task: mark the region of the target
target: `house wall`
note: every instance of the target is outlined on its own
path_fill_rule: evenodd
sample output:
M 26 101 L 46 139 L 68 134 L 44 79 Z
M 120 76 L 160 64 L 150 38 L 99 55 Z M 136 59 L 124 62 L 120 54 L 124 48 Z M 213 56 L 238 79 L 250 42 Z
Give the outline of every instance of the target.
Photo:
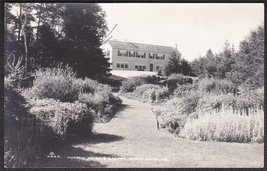
M 146 71 L 150 71 L 150 64 L 153 64 L 153 70 L 154 72 L 157 71 L 163 67 L 164 63 L 170 56 L 169 54 L 166 54 L 140 51 L 135 51 L 123 49 L 113 49 L 110 45 L 105 48 L 107 58 L 108 57 L 110 57 L 110 62 L 112 63 L 111 68 L 111 69 L 116 70 L 136 70 L 140 69 Z M 129 57 L 130 55 L 129 53 L 130 51 L 132 56 L 134 52 L 137 52 L 140 57 L 136 57 L 136 55 L 135 53 L 135 57 Z M 149 57 L 149 53 L 150 53 L 150 55 L 154 54 L 154 59 L 150 59 Z M 117 55 L 119 50 L 122 55 L 122 56 Z M 128 54 L 127 56 L 124 56 L 125 53 L 126 55 L 128 50 Z M 142 59 L 142 55 L 146 57 Z M 162 58 L 164 54 L 164 59 L 161 59 L 161 56 Z M 157 53 L 157 55 L 159 59 L 157 59 L 156 55 Z M 107 53 L 109 50 L 110 54 Z M 135 67 L 137 66 L 138 68 Z

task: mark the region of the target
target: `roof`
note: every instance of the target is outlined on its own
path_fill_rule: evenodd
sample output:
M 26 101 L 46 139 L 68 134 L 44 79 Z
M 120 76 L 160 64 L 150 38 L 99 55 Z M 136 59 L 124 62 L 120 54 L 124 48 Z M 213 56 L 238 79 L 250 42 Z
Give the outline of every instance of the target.
M 129 50 L 138 51 L 150 52 L 159 53 L 171 54 L 176 49 L 173 47 L 157 45 L 154 45 L 138 43 L 129 42 L 115 41 L 109 41 L 109 45 L 110 44 L 112 48 L 117 49 Z

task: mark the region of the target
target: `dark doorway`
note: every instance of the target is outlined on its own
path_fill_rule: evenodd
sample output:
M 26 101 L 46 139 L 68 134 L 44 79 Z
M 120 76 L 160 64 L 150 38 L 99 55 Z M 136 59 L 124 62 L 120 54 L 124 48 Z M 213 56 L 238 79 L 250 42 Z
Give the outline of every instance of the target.
M 150 71 L 153 71 L 153 63 L 150 63 Z

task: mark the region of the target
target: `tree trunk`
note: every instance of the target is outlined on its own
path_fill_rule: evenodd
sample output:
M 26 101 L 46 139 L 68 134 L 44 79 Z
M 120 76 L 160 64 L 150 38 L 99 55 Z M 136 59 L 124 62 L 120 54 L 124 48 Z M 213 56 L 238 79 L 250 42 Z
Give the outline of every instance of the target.
M 20 42 L 21 34 L 22 25 L 21 22 L 20 23 L 19 21 L 19 25 L 18 38 L 18 42 Z M 20 2 L 19 9 L 20 7 L 19 20 L 21 21 L 22 19 L 22 15 L 21 17 L 22 11 L 22 5 Z
M 28 52 L 27 39 L 26 34 L 25 27 L 27 23 L 27 12 L 25 12 L 24 15 L 24 21 L 22 16 L 21 18 L 21 27 L 22 33 L 24 40 L 25 57 L 25 70 L 24 75 L 25 77 L 28 73 Z

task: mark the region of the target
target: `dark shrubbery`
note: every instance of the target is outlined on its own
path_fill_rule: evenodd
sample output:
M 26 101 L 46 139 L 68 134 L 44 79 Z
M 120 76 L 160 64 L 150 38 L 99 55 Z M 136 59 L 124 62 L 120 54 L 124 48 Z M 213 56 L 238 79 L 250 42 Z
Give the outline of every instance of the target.
M 5 79 L 5 84 L 4 113 L 4 166 L 7 168 L 11 168 L 30 167 L 34 167 L 37 161 L 42 157 L 53 149 L 60 141 L 57 135 L 53 133 L 52 129 L 44 124 L 43 122 L 36 118 L 36 116 L 29 113 L 27 108 L 25 107 L 26 103 L 25 99 L 21 96 L 19 92 L 12 87 L 7 84 Z
M 170 91 L 172 92 L 180 85 L 188 84 L 192 84 L 193 83 L 193 79 L 189 77 L 184 76 L 181 74 L 173 74 L 169 76 L 167 80 L 167 84 Z

